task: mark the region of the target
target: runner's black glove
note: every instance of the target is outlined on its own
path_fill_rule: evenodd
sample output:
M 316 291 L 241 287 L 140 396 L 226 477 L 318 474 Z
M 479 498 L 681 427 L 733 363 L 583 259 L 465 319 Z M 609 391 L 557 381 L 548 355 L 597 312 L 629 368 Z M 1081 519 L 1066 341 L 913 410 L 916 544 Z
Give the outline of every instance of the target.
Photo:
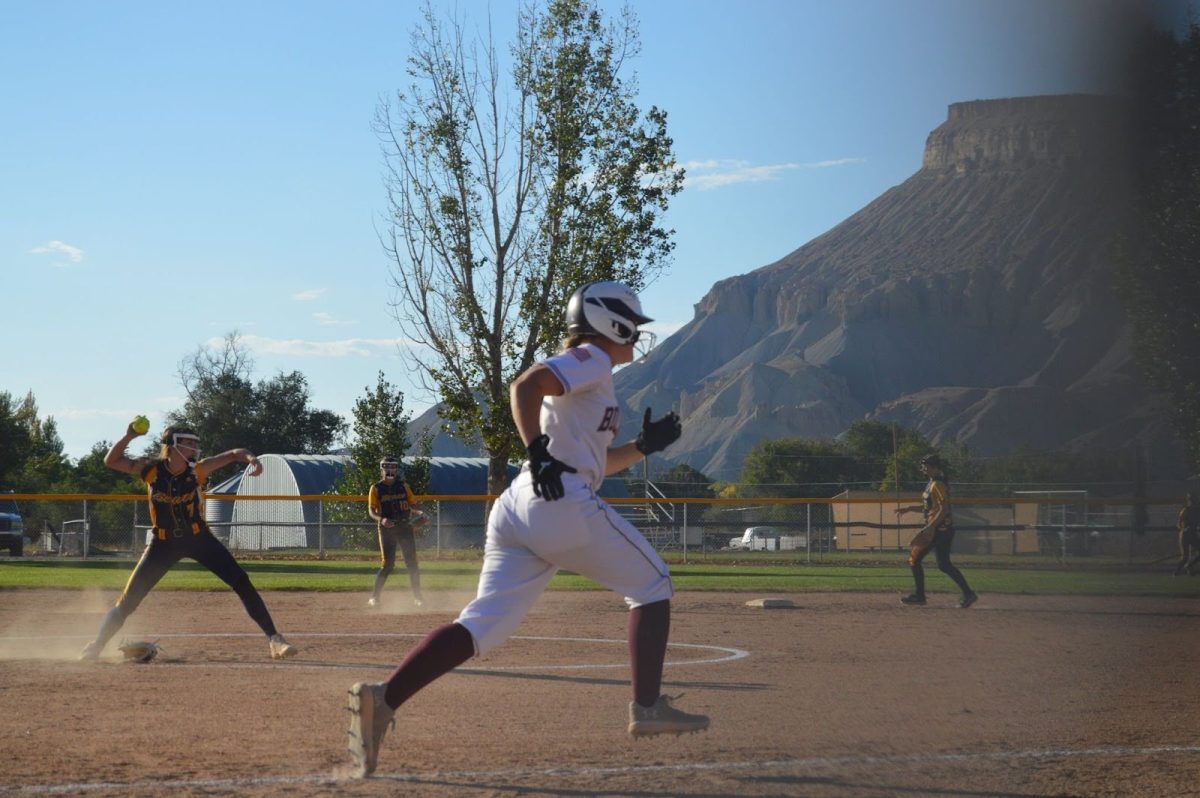
M 656 421 L 651 421 L 651 408 L 647 407 L 644 415 L 642 428 L 637 437 L 635 444 L 638 451 L 647 456 L 664 449 L 680 437 L 682 432 L 681 422 L 677 414 L 673 410 Z
M 529 443 L 527 448 L 535 495 L 549 501 L 560 499 L 565 493 L 562 481 L 562 473 L 576 473 L 576 469 L 554 458 L 548 451 L 549 436 L 542 434 Z

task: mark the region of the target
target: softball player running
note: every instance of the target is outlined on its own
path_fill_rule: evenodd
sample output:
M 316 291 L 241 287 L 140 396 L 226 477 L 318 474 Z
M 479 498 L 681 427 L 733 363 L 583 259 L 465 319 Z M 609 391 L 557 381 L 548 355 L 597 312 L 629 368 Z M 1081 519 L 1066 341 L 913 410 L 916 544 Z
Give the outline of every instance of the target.
M 1181 509 L 1177 519 L 1178 538 L 1180 557 L 1174 572 L 1176 576 L 1184 574 L 1195 575 L 1197 566 L 1200 562 L 1200 504 L 1196 492 L 1192 491 L 1187 493 L 1184 505 Z
M 648 322 L 635 293 L 620 282 L 596 282 L 576 290 L 567 307 L 568 336 L 563 351 L 523 372 L 510 386 L 510 404 L 516 427 L 527 447 L 529 461 L 494 505 L 489 516 L 483 566 L 476 597 L 453 622 L 431 631 L 383 683 L 356 683 L 350 690 L 349 750 L 361 776 L 374 772 L 380 744 L 397 708 L 422 688 L 469 659 L 489 652 L 509 638 L 560 567 L 576 571 L 625 596 L 630 609 L 628 636 L 632 675 L 632 694 L 627 731 L 634 736 L 701 731 L 709 726 L 709 717 L 681 712 L 660 692 L 673 589 L 667 566 L 642 535 L 595 493 L 605 476 L 621 471 L 675 441 L 681 433 L 680 421 L 673 412 L 653 422 L 647 409 L 636 441 L 613 447 L 620 419 L 612 378 L 613 367 L 633 361 L 639 326 Z
M 909 561 L 915 584 L 915 592 L 901 598 L 901 602 L 908 605 L 925 605 L 926 601 L 923 560 L 932 550 L 935 554 L 938 568 L 955 582 L 962 593 L 957 607 L 965 609 L 976 603 L 978 596 L 970 588 L 961 572 L 951 561 L 951 549 L 955 531 L 950 506 L 943 461 L 937 454 L 928 454 L 920 460 L 921 471 L 929 480 L 923 495 L 923 505 L 896 508 L 895 512 L 899 517 L 910 511 L 924 512 L 925 525 L 912 540 Z
M 184 557 L 192 558 L 210 570 L 237 593 L 251 618 L 259 625 L 268 639 L 271 658 L 280 659 L 293 657 L 298 651 L 278 633 L 265 604 L 246 573 L 226 548 L 215 537 L 204 520 L 202 487 L 207 474 L 233 462 L 246 462 L 250 467 L 249 476 L 261 474 L 262 466 L 253 454 L 245 449 L 234 449 L 199 461 L 199 438 L 192 430 L 182 427 L 169 427 L 162 433 L 160 458 L 130 458 L 124 453 L 128 445 L 138 434 L 130 424 L 124 436 L 113 445 L 103 461 L 112 470 L 136 475 L 147 484 L 153 538 L 136 566 L 116 604 L 106 615 L 96 638 L 83 649 L 79 659 L 94 660 L 150 591 L 174 564 Z
M 420 608 L 423 604 L 414 533 L 417 521 L 424 516 L 417 510 L 414 496 L 406 483 L 398 478 L 400 465 L 396 458 L 389 456 L 380 460 L 381 480 L 371 486 L 368 497 L 368 513 L 377 522 L 382 566 L 375 576 L 371 598 L 367 601 L 370 608 L 380 607 L 382 590 L 387 579 L 394 569 L 396 549 L 399 544 L 409 578 L 414 604 Z

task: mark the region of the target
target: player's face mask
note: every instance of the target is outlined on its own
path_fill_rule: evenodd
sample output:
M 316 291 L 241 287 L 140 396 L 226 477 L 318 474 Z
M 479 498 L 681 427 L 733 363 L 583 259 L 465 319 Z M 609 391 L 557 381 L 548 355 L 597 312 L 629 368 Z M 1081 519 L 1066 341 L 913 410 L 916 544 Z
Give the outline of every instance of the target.
M 635 331 L 630 343 L 634 346 L 634 360 L 639 361 L 645 358 L 657 343 L 657 336 L 652 332 L 641 329 Z
M 399 474 L 399 467 L 396 465 L 385 465 L 381 467 L 381 471 L 384 477 L 393 479 Z
M 187 462 L 190 466 L 195 466 L 196 462 L 200 459 L 200 439 L 196 436 L 185 434 L 177 434 L 173 436 L 172 445 Z

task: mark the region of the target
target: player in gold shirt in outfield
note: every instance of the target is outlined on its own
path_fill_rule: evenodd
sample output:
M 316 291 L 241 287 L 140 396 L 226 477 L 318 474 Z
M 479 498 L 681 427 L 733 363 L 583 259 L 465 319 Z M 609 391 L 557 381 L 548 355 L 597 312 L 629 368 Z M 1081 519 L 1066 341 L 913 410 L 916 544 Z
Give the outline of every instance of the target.
M 925 525 L 912 540 L 909 561 L 915 584 L 915 592 L 901 599 L 902 603 L 909 605 L 925 605 L 926 601 L 923 560 L 932 550 L 935 554 L 938 568 L 955 582 L 962 593 L 957 607 L 966 609 L 977 601 L 978 596 L 968 585 L 960 570 L 952 564 L 950 557 L 955 530 L 949 500 L 944 463 L 937 454 L 928 454 L 920 462 L 921 471 L 929 480 L 924 492 L 922 505 L 898 507 L 896 513 L 898 517 L 910 512 L 919 511 L 924 513 Z
M 1200 503 L 1197 499 L 1197 494 L 1193 491 L 1187 494 L 1184 505 L 1177 518 L 1178 539 L 1180 558 L 1174 572 L 1176 576 L 1184 574 L 1195 575 L 1197 566 L 1200 562 Z

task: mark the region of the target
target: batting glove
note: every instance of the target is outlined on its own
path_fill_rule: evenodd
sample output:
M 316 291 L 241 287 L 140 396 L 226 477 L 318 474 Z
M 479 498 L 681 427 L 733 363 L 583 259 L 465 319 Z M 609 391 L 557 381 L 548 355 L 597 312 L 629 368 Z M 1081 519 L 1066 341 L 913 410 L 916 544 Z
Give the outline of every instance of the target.
M 529 443 L 527 448 L 535 495 L 548 501 L 552 501 L 562 498 L 565 492 L 562 481 L 562 473 L 576 473 L 576 469 L 554 458 L 548 451 L 549 436 L 542 434 Z
M 642 428 L 637 437 L 635 445 L 639 452 L 646 456 L 664 449 L 678 439 L 682 432 L 681 422 L 678 416 L 673 410 L 656 421 L 651 421 L 651 408 L 647 407 L 643 420 Z

